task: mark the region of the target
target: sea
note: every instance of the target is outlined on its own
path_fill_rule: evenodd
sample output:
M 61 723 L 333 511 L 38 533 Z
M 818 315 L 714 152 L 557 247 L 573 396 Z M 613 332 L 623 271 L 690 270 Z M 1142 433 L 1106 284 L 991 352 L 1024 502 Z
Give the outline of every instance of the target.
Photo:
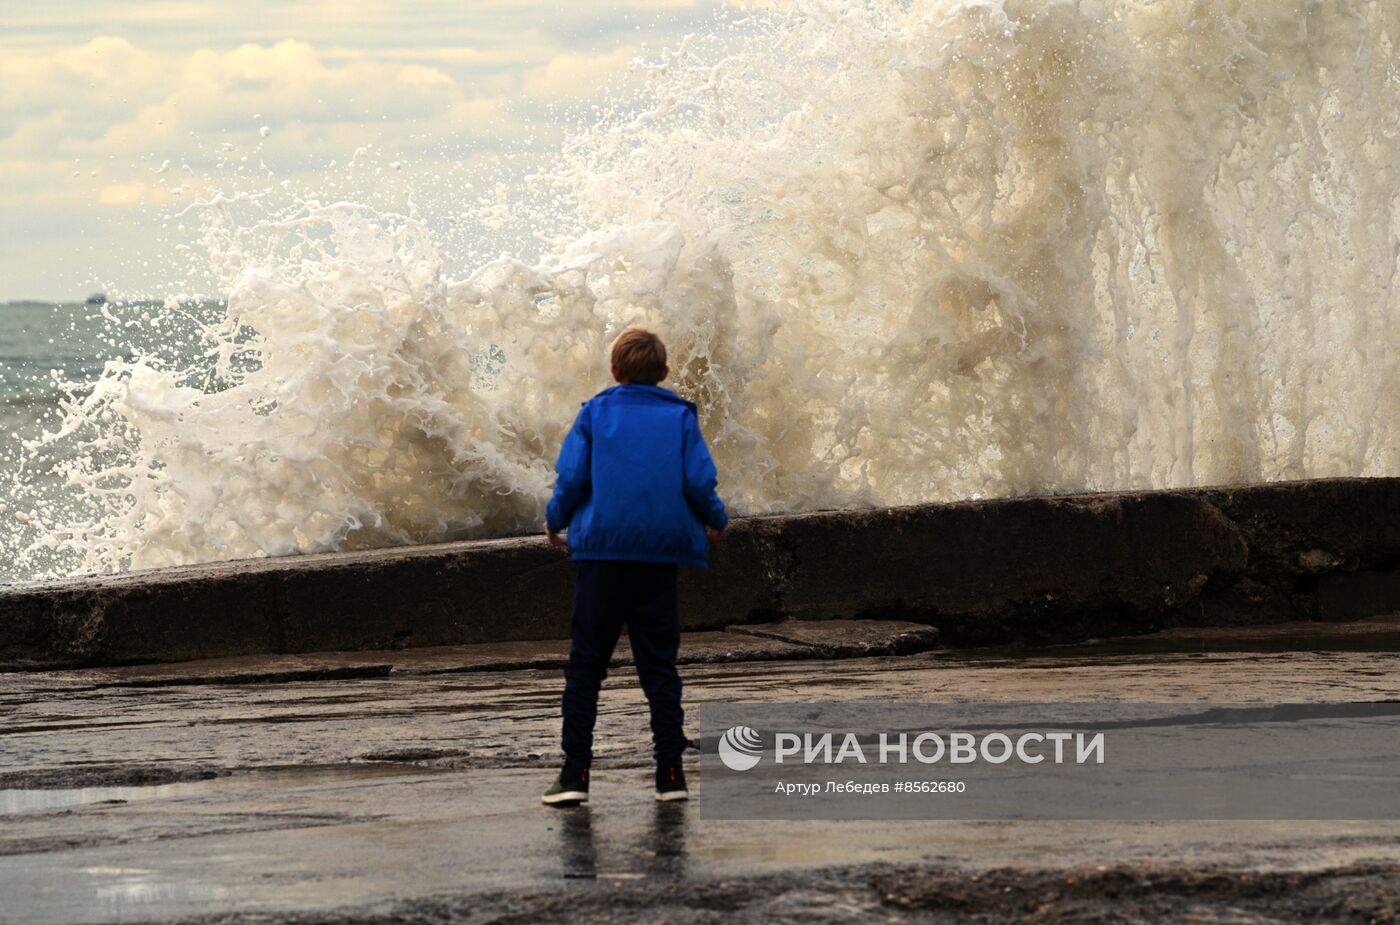
M 607 345 L 630 324 L 655 327 L 671 348 L 671 387 L 698 404 L 727 500 L 737 512 L 789 511 L 1004 496 L 1400 473 L 1400 3 L 1203 3 L 1196 0 L 812 0 L 732 18 L 639 66 L 644 80 L 582 122 L 548 165 L 430 210 L 305 189 L 259 173 L 211 176 L 170 218 L 170 291 L 110 304 L 12 302 L 0 306 L 0 581 L 33 581 L 181 564 L 497 535 L 535 529 L 551 487 L 553 457 L 581 401 L 608 384 Z M 463 262 L 454 228 L 474 227 L 483 258 Z M 204 300 L 183 295 L 193 275 L 207 281 Z

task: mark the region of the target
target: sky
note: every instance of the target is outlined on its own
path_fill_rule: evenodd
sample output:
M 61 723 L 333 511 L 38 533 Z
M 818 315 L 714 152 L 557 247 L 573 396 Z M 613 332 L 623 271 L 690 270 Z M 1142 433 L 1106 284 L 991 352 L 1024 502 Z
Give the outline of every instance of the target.
M 402 207 L 411 198 L 445 212 L 479 194 L 468 178 L 475 170 L 506 163 L 518 172 L 558 147 L 569 126 L 617 84 L 636 77 L 628 65 L 712 24 L 719 0 L 572 0 L 556 4 L 517 0 L 157 0 L 150 2 L 0 0 L 0 300 L 72 300 L 99 290 L 118 295 L 169 296 L 179 256 L 168 216 L 234 172 L 267 186 L 336 195 L 348 185 L 371 186 L 382 208 Z

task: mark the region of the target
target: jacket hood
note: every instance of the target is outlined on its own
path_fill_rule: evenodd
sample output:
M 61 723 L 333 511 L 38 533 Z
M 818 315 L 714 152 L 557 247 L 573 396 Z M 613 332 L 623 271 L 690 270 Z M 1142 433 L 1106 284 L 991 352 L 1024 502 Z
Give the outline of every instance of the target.
M 672 391 L 655 385 L 632 384 L 620 384 L 606 389 L 594 396 L 594 400 L 614 394 L 646 394 L 662 400 L 682 405 L 694 412 L 698 407 L 692 402 L 683 398 Z

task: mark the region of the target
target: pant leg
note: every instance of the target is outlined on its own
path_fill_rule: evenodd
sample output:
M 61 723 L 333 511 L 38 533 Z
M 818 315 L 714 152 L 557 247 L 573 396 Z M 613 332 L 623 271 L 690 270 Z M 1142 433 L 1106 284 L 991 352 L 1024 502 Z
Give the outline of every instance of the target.
M 630 609 L 627 618 L 629 636 L 639 679 L 648 701 L 656 762 L 661 766 L 679 765 L 687 741 L 683 731 L 682 684 L 676 665 L 680 633 L 678 598 L 677 569 L 674 565 L 636 563 Z
M 561 740 L 566 765 L 572 768 L 586 768 L 590 766 L 599 692 L 625 618 L 626 602 L 622 595 L 627 586 L 619 582 L 614 562 L 582 561 L 576 563 L 576 578 L 569 661 L 565 669 L 565 685 L 562 700 L 563 719 Z

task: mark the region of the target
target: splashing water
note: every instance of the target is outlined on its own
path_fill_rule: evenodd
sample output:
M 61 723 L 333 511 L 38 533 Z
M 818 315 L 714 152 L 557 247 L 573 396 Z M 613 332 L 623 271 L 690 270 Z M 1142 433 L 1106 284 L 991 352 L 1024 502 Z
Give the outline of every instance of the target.
M 627 324 L 649 323 L 665 334 L 672 353 L 672 387 L 700 403 L 728 500 L 745 512 L 1022 494 L 1400 472 L 1396 270 L 1400 151 L 1400 4 L 1303 0 L 924 0 L 849 4 L 814 0 L 691 40 L 647 69 L 647 90 L 586 131 L 498 219 L 548 236 L 544 257 L 528 262 L 502 256 L 455 282 L 424 223 L 351 204 L 307 204 L 249 219 L 245 203 L 221 198 L 200 207 L 201 241 L 227 299 L 227 315 L 203 330 L 209 362 L 188 370 L 142 358 L 114 363 L 72 399 L 64 425 L 43 441 L 74 446 L 68 477 L 80 503 L 36 526 L 21 557 L 40 575 L 439 540 L 534 529 L 552 482 L 551 461 L 580 401 L 607 384 L 606 345 Z

